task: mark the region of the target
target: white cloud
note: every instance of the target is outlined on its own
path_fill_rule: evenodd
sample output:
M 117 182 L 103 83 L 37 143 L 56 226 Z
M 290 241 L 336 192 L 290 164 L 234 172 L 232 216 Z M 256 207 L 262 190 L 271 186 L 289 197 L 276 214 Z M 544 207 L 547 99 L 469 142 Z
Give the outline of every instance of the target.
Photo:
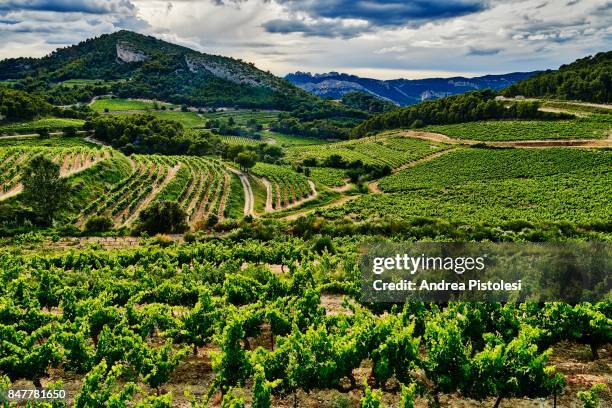
M 276 0 L 217 0 L 201 1 L 179 0 L 114 0 L 96 1 L 80 0 L 72 3 L 105 6 L 99 11 L 54 11 L 44 7 L 26 9 L 6 7 L 7 1 L 0 8 L 0 58 L 22 55 L 40 56 L 59 46 L 78 42 L 86 38 L 123 28 L 134 29 L 205 52 L 241 58 L 280 75 L 297 70 L 324 72 L 332 70 L 383 77 L 420 77 L 432 75 L 478 74 L 553 68 L 586 55 L 612 48 L 612 2 L 607 0 L 557 1 L 505 0 L 490 0 L 482 10 L 438 19 L 421 19 L 418 25 L 401 23 L 397 18 L 390 24 L 384 24 L 384 14 L 377 12 L 368 20 L 363 14 L 364 9 L 344 11 L 340 7 L 328 12 L 318 6 L 325 4 L 317 0 L 315 9 Z M 293 22 L 293 27 L 277 25 L 277 33 L 269 33 L 270 21 Z M 328 37 L 314 37 L 323 33 Z

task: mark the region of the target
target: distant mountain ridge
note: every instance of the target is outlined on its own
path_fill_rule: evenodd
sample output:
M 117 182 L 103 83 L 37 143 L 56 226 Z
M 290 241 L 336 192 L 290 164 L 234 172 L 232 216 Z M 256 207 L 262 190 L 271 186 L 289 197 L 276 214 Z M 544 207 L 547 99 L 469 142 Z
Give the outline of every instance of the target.
M 285 79 L 306 91 L 324 98 L 340 99 L 345 94 L 351 92 L 364 92 L 392 102 L 401 106 L 416 104 L 424 100 L 433 99 L 480 89 L 486 89 L 501 90 L 519 81 L 527 79 L 539 73 L 540 71 L 532 72 L 518 72 L 500 75 L 489 75 L 471 78 L 462 77 L 442 78 L 432 78 L 412 80 L 407 79 L 381 80 L 360 77 L 344 73 L 332 72 L 324 74 L 313 74 L 305 72 L 298 72 L 286 75 Z
M 39 86 L 48 88 L 69 79 L 122 80 L 114 86 L 113 91 L 120 96 L 162 99 L 172 102 L 197 106 L 226 106 L 290 108 L 292 104 L 314 98 L 305 92 L 273 74 L 257 69 L 253 64 L 237 59 L 203 53 L 149 36 L 123 30 L 84 41 L 76 45 L 58 49 L 43 58 L 14 58 L 0 61 L 0 80 L 32 78 Z M 46 90 L 37 88 L 32 90 Z

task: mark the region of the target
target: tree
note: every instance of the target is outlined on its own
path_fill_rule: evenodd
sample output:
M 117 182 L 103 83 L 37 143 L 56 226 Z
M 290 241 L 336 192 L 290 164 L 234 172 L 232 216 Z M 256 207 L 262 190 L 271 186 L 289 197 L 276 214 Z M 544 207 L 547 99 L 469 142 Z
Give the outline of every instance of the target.
M 86 222 L 85 227 L 85 231 L 90 232 L 102 232 L 109 231 L 114 226 L 113 222 L 111 218 L 103 216 L 94 216 L 89 218 Z
M 139 217 L 138 228 L 149 233 L 184 233 L 188 228 L 187 221 L 187 214 L 176 201 L 171 201 L 164 200 L 160 201 L 156 201 L 140 212 Z
M 251 151 L 245 151 L 237 154 L 235 161 L 240 165 L 241 169 L 247 171 L 251 168 L 254 167 L 257 162 L 257 158 L 258 158 L 256 153 Z
M 74 126 L 70 126 L 65 128 L 64 127 L 63 134 L 64 132 L 64 136 L 71 137 L 72 137 L 76 136 L 78 131 L 76 127 Z
M 23 170 L 21 176 L 21 180 L 23 187 L 23 199 L 25 203 L 31 207 L 34 211 L 46 225 L 50 225 L 53 220 L 54 215 L 68 202 L 68 195 L 71 191 L 71 187 L 66 179 L 60 178 L 60 166 L 48 158 L 42 155 L 37 155 L 30 160 Z

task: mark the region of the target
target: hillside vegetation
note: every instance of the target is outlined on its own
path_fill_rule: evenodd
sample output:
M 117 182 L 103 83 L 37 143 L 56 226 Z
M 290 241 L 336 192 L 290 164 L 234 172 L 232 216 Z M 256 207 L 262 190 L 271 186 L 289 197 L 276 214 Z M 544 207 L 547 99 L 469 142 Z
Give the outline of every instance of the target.
M 557 70 L 550 70 L 528 79 L 516 83 L 508 87 L 503 93 L 507 96 L 514 96 L 521 95 L 529 97 L 539 97 L 607 103 L 612 102 L 612 50 L 580 59 L 570 64 L 563 65 Z
M 496 94 L 490 90 L 470 92 L 462 95 L 453 96 L 433 101 L 427 101 L 417 105 L 392 111 L 374 116 L 358 125 L 351 134 L 356 137 L 361 137 L 368 134 L 384 130 L 402 128 L 419 128 L 426 125 L 447 124 L 477 121 L 481 120 L 518 119 L 545 119 L 568 118 L 573 116 L 566 114 L 558 114 L 539 111 L 539 104 L 535 102 L 508 102 L 496 100 Z
M 110 91 L 122 97 L 154 98 L 197 106 L 237 106 L 287 108 L 298 102 L 312 98 L 302 90 L 271 74 L 257 69 L 254 65 L 230 58 L 201 53 L 151 37 L 127 31 L 120 31 L 115 33 L 87 40 L 76 45 L 60 49 L 43 58 L 19 58 L 0 61 L 0 80 L 6 79 L 19 80 L 19 85 L 30 91 L 49 91 L 52 102 L 59 104 L 75 103 L 88 97 Z M 65 80 L 101 80 L 96 84 L 88 84 L 85 88 L 66 84 Z

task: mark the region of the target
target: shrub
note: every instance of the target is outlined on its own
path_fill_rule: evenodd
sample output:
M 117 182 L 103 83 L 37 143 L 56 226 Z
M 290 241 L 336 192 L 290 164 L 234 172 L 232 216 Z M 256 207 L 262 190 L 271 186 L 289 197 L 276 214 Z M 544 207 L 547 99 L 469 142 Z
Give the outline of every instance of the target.
M 94 216 L 89 218 L 86 222 L 85 227 L 85 231 L 90 232 L 104 232 L 108 231 L 112 229 L 114 225 L 112 220 L 108 217 L 104 216 Z
M 170 201 L 164 200 L 162 201 L 156 201 L 140 212 L 139 216 L 138 229 L 144 231 L 151 233 L 184 233 L 188 228 L 187 221 L 187 214 L 176 201 Z
M 157 234 L 152 240 L 151 242 L 155 245 L 159 245 L 161 247 L 168 247 L 174 244 L 174 241 L 170 236 L 161 234 Z
M 312 250 L 317 253 L 322 253 L 326 250 L 330 253 L 334 253 L 335 251 L 332 240 L 329 236 L 320 236 L 314 243 L 312 247 Z

